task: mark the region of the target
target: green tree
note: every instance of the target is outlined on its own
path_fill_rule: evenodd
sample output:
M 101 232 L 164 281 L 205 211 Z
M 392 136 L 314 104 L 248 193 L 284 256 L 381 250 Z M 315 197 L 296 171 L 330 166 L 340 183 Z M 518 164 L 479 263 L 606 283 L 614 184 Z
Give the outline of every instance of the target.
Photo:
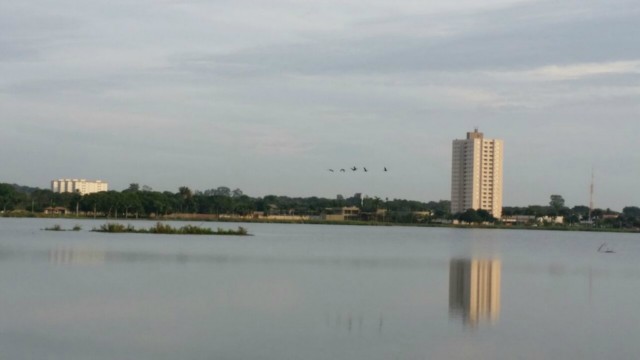
M 628 206 L 623 208 L 622 213 L 627 217 L 638 219 L 640 219 L 640 208 L 635 206 Z
M 125 218 L 128 218 L 130 213 L 135 215 L 136 219 L 139 215 L 139 213 L 143 211 L 143 207 L 138 194 L 138 190 L 134 191 L 127 191 L 122 193 L 120 198 L 121 202 L 122 209 L 124 210 Z
M 496 219 L 492 216 L 491 212 L 490 214 L 487 210 L 481 209 L 479 209 L 476 211 L 479 218 L 481 219 L 480 222 L 484 222 L 495 223 L 496 221 Z
M 131 183 L 127 189 L 124 191 L 132 192 L 136 192 L 140 191 L 140 187 L 138 183 Z
M 246 195 L 239 196 L 241 197 L 234 198 L 233 205 L 233 212 L 239 215 L 247 215 L 251 213 L 255 210 L 255 206 L 252 200 Z
M 588 220 L 589 208 L 590 207 L 582 205 L 578 205 L 571 208 L 572 212 L 582 220 Z
M 0 184 L 0 205 L 2 208 L 3 213 L 9 210 L 13 210 L 15 206 L 20 202 L 20 194 L 16 191 L 12 185 L 2 183 L 4 184 Z
M 580 219 L 579 215 L 573 213 L 565 217 L 565 222 L 569 224 L 575 224 L 579 223 Z
M 232 191 L 232 197 L 237 198 L 242 197 L 244 195 L 242 191 L 238 188 L 237 188 Z
M 463 222 L 470 223 L 479 223 L 483 220 L 476 210 L 472 209 L 467 209 L 465 212 L 458 214 L 457 219 Z
M 550 203 L 548 204 L 557 211 L 565 207 L 565 201 L 561 195 L 560 195 L 555 194 L 550 196 Z
M 598 219 L 602 219 L 602 218 L 605 213 L 606 212 L 602 209 L 598 208 L 595 209 L 594 208 L 591 214 L 592 218 L 592 219 L 596 220 Z
M 45 189 L 39 189 L 31 193 L 30 198 L 32 202 L 29 206 L 33 205 L 33 212 L 43 212 L 45 208 L 53 205 L 54 194 L 51 190 Z
M 231 189 L 225 186 L 221 186 L 216 189 L 215 190 L 213 195 L 229 197 L 231 196 Z
M 179 188 L 179 195 L 181 199 L 181 211 L 184 212 L 188 212 L 190 208 L 192 208 L 193 203 L 192 200 L 193 195 L 191 189 L 185 186 L 183 186 Z

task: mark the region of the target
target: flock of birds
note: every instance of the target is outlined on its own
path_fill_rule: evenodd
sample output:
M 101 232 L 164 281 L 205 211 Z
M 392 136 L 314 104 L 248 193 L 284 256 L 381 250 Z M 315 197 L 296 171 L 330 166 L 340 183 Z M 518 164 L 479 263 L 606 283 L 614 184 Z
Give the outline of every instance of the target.
M 350 168 L 349 169 L 353 172 L 355 172 L 359 170 L 358 167 L 354 166 Z M 339 172 L 344 172 L 348 171 L 344 168 L 340 168 L 342 169 L 336 170 Z M 364 172 L 369 172 L 369 170 L 365 167 L 363 165 L 362 170 Z M 383 167 L 383 171 L 385 172 L 389 172 L 388 171 L 387 167 Z M 333 169 L 328 169 L 329 172 L 335 172 L 337 171 Z

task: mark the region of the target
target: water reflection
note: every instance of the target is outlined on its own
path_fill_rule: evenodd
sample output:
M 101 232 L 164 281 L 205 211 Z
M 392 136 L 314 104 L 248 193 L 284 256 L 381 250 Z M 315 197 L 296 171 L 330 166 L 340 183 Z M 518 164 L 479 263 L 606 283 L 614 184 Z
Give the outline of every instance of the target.
M 84 248 L 64 247 L 60 247 L 49 250 L 48 254 L 50 263 L 58 265 L 101 265 L 105 263 L 106 253 L 102 250 Z
M 93 248 L 70 245 L 71 246 L 58 246 L 46 249 L 38 249 L 15 247 L 0 247 L 0 261 L 14 260 L 40 262 L 45 261 L 59 265 L 92 265 L 110 263 L 207 263 L 223 264 L 232 263 L 292 264 L 305 265 L 316 265 L 336 267 L 369 268 L 415 268 L 430 267 L 434 269 L 440 269 L 446 262 L 437 259 L 379 258 L 356 257 L 320 256 L 302 256 L 298 255 L 288 256 L 230 253 L 191 253 L 170 251 L 166 252 L 159 252 L 140 250 L 126 250 Z
M 327 326 L 332 329 L 340 331 L 345 331 L 348 333 L 356 332 L 359 334 L 366 332 L 376 331 L 378 333 L 383 333 L 384 319 L 381 313 L 379 317 L 371 316 L 366 316 L 362 313 L 354 314 L 350 312 L 345 313 L 339 312 L 334 313 L 326 313 L 325 320 Z
M 449 284 L 449 313 L 456 317 L 462 317 L 464 324 L 473 327 L 477 326 L 480 321 L 489 319 L 492 323 L 498 319 L 500 312 L 501 284 L 501 260 L 471 259 L 451 259 L 450 263 Z

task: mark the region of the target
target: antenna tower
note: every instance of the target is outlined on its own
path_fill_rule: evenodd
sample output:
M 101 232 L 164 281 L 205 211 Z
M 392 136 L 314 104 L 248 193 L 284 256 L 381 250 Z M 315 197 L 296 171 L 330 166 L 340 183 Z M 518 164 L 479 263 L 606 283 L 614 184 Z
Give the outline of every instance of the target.
M 590 193 L 589 210 L 588 219 L 590 224 L 592 221 L 593 202 L 594 186 L 594 171 L 592 166 L 591 182 L 590 187 Z

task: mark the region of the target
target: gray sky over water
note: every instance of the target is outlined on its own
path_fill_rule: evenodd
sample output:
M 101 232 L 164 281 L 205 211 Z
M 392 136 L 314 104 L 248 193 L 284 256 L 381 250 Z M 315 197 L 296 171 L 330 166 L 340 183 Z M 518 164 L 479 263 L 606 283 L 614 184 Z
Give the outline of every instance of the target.
M 373 196 L 429 200 L 450 199 L 451 141 L 478 126 L 487 137 L 505 140 L 505 205 L 547 204 L 551 193 L 563 194 L 568 205 L 587 204 L 591 167 L 596 169 L 596 206 L 620 209 L 626 205 L 639 205 L 640 153 L 637 139 L 640 132 L 640 4 L 637 0 L 527 1 L 493 0 L 479 1 L 283 0 L 258 1 L 104 0 L 90 1 L 0 0 L 0 113 L 2 153 L 0 181 L 47 187 L 50 179 L 62 177 L 101 178 L 118 191 L 134 182 L 173 192 L 183 185 L 202 190 L 220 186 L 239 187 L 249 195 L 333 196 L 358 192 Z M 370 173 L 329 173 L 327 169 L 354 166 L 368 166 Z

